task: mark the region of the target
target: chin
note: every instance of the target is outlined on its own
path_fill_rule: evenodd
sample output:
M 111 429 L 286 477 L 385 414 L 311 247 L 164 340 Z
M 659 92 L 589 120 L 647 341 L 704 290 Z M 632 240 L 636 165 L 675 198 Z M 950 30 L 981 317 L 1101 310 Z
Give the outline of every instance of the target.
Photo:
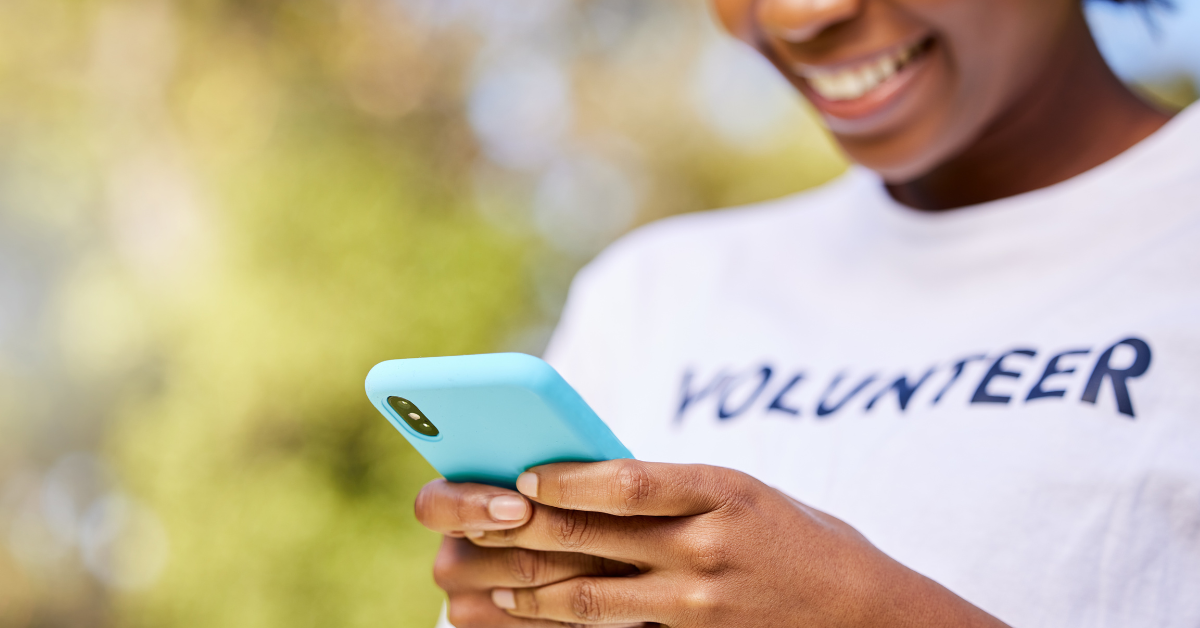
M 864 142 L 864 138 L 843 138 L 835 136 L 842 148 L 853 161 L 877 173 L 889 184 L 900 184 L 907 183 L 925 176 L 953 156 L 953 150 L 910 141 L 899 141 L 895 138 L 880 142 Z
M 903 124 L 899 124 L 888 132 L 858 135 L 834 133 L 834 137 L 847 155 L 855 162 L 878 173 L 888 184 L 904 184 L 922 178 L 963 153 L 984 131 L 983 119 L 977 114 L 981 106 L 968 107 L 961 104 L 956 107 L 939 107 L 921 116 L 913 116 Z M 960 115 L 972 110 L 975 115 Z

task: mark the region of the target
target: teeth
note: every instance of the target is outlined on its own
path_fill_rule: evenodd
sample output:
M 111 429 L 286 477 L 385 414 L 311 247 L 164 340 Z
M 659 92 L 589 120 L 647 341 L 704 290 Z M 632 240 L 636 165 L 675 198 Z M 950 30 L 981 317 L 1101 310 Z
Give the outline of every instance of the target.
M 875 59 L 851 68 L 829 71 L 805 68 L 802 72 L 814 90 L 825 99 L 833 101 L 850 100 L 860 98 L 900 71 L 918 52 L 922 44 L 918 43 L 900 50 L 883 54 Z

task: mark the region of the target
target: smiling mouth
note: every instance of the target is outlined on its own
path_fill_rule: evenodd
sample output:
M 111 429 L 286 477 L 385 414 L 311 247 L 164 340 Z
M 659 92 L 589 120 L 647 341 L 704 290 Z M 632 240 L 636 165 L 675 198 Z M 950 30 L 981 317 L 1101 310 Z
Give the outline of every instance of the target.
M 921 57 L 932 47 L 934 38 L 930 37 L 904 47 L 884 52 L 858 63 L 834 69 L 823 69 L 811 66 L 800 67 L 798 72 L 817 95 L 826 100 L 833 102 L 856 100 L 863 97 L 893 78 L 914 61 Z

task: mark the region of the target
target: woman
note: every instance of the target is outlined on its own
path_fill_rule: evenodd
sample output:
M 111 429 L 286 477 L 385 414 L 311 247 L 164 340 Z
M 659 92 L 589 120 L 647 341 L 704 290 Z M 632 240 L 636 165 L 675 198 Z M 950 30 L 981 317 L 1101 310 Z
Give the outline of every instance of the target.
M 1200 626 L 1200 338 L 1200 157 L 1200 115 L 1194 108 L 1172 119 L 1132 95 L 1109 71 L 1090 36 L 1078 0 L 716 0 L 717 13 L 731 32 L 758 48 L 809 99 L 859 168 L 815 191 L 753 207 L 670 219 L 634 233 L 600 256 L 578 279 L 548 357 L 644 462 L 548 465 L 521 476 L 519 494 L 489 487 L 431 482 L 416 501 L 419 520 L 447 537 L 434 570 L 457 628 L 661 624 L 673 627 L 846 626 Z

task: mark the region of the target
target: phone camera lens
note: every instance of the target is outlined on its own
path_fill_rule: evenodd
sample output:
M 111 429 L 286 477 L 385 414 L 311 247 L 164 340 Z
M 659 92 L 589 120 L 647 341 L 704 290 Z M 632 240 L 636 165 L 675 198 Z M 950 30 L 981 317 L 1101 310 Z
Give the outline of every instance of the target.
M 437 437 L 440 433 L 436 426 L 410 401 L 400 397 L 393 396 L 388 398 L 388 404 L 405 423 L 414 431 L 426 437 Z

